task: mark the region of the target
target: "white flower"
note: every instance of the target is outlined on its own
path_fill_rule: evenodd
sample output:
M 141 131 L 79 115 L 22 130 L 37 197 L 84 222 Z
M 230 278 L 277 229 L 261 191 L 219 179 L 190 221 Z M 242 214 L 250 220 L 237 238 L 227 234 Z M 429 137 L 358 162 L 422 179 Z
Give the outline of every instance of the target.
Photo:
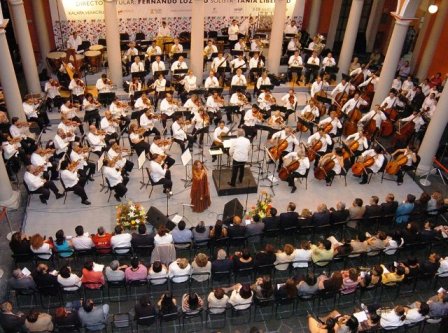
M 128 215 L 131 219 L 132 218 L 136 216 L 134 212 L 135 211 L 131 211 Z

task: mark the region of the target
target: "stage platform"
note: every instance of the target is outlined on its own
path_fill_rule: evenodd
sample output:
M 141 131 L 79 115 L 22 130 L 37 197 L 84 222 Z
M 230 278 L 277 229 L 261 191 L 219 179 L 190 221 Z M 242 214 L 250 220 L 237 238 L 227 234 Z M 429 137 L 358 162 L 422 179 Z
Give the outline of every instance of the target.
M 230 186 L 228 183 L 231 179 L 232 168 L 223 168 L 220 170 L 213 170 L 212 175 L 214 183 L 218 196 L 239 195 L 237 194 L 257 193 L 258 185 L 256 181 L 250 168 L 246 167 L 244 170 L 244 178 L 242 183 L 236 182 L 235 187 Z

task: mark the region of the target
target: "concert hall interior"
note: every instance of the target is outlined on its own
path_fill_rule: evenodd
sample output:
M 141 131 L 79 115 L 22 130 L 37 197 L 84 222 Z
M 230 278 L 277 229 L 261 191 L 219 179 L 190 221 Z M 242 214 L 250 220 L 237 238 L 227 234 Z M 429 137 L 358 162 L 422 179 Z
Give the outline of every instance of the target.
M 76 0 L 0 0 L 0 238 L 0 332 L 301 332 L 444 332 L 448 319 L 448 59 L 448 1 L 442 0 Z

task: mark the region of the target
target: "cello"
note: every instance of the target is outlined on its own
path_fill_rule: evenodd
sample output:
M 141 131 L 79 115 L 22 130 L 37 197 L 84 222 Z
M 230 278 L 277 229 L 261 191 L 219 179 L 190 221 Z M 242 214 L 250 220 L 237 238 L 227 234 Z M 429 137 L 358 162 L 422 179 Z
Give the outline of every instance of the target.
M 287 148 L 289 144 L 287 140 L 290 136 L 295 134 L 295 131 L 293 131 L 283 139 L 279 140 L 277 144 L 269 148 L 268 150 L 274 161 L 276 161 L 280 158 L 282 154 Z
M 294 158 L 291 162 L 281 168 L 278 174 L 280 179 L 283 181 L 287 181 L 288 178 L 290 174 L 299 168 L 300 164 L 299 160 L 294 160 Z
M 402 166 L 406 165 L 406 164 L 408 160 L 407 154 L 399 154 L 395 159 L 388 162 L 385 168 L 385 172 L 390 175 L 395 175 L 398 173 Z
M 347 117 L 348 118 L 344 124 L 343 133 L 346 136 L 353 134 L 358 131 L 357 130 L 357 125 L 359 121 L 362 117 L 362 115 L 356 103 L 356 105 L 349 113 Z
M 352 173 L 356 176 L 361 176 L 365 168 L 369 167 L 373 165 L 375 161 L 374 156 L 365 156 L 360 162 L 359 160 L 353 164 L 352 169 Z
M 317 153 L 322 147 L 322 141 L 320 140 L 315 140 L 309 145 L 311 146 L 304 148 L 306 149 L 306 153 L 309 160 L 311 162 L 315 160 Z
M 335 164 L 335 162 L 333 156 L 332 157 L 327 159 L 327 160 L 322 162 L 320 166 L 317 167 L 314 171 L 314 175 L 316 179 L 321 180 L 325 179 L 328 174 L 328 172 L 332 170 L 334 168 Z

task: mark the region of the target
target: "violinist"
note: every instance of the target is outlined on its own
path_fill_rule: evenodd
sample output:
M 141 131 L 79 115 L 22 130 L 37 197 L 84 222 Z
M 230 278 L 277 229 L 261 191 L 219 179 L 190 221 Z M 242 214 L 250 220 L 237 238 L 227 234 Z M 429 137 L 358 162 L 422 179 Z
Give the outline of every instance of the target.
M 103 174 L 109 184 L 111 188 L 115 193 L 114 198 L 119 202 L 121 202 L 121 198 L 126 194 L 127 190 L 126 186 L 129 181 L 129 177 L 123 176 L 121 172 L 115 168 L 115 161 L 105 158 L 103 162 Z
M 210 119 L 212 117 L 216 127 L 222 118 L 221 109 L 224 105 L 225 103 L 224 98 L 221 97 L 217 91 L 213 91 L 212 95 L 208 96 L 206 103 L 206 105 Z
M 166 90 L 166 86 L 167 82 L 162 73 L 161 72 L 158 76 L 158 77 L 151 86 L 155 91 L 154 98 L 155 96 L 154 104 L 157 105 L 160 98 L 162 98 L 163 95 Z
M 285 122 L 289 118 L 290 114 L 294 113 L 297 105 L 297 97 L 296 97 L 293 89 L 289 89 L 287 94 L 283 95 L 281 99 L 283 103 L 283 105 L 286 109 L 285 116 Z
M 187 109 L 190 110 L 190 114 L 185 117 L 189 120 L 190 120 L 199 112 L 199 108 L 202 107 L 202 102 L 199 96 L 195 94 L 193 94 L 184 104 L 183 106 Z
M 64 196 L 64 195 L 59 192 L 59 190 L 53 181 L 43 179 L 40 175 L 42 171 L 42 168 L 34 165 L 28 165 L 24 174 L 24 179 L 23 177 L 24 182 L 29 190 L 29 191 L 40 194 L 39 197 L 42 203 L 47 204 L 47 200 L 49 199 L 50 195 L 50 190 L 55 194 L 56 200 Z
M 297 151 L 293 151 L 282 157 L 282 161 L 284 165 L 288 165 L 295 161 L 299 161 L 299 167 L 294 171 L 289 174 L 287 180 L 288 186 L 292 187 L 291 192 L 292 193 L 296 192 L 295 179 L 298 178 L 302 178 L 307 176 L 310 166 L 310 162 L 308 157 L 303 149 L 298 149 Z
M 151 135 L 152 134 L 159 136 L 160 132 L 155 126 L 156 121 L 161 118 L 158 118 L 152 111 L 152 109 L 148 109 L 140 116 L 140 120 L 139 118 L 141 128 L 145 129 L 145 132 L 142 134 L 146 137 Z
M 303 67 L 303 61 L 301 56 L 300 55 L 299 50 L 295 50 L 293 55 L 291 55 L 288 61 L 288 73 L 287 71 L 289 81 L 292 81 L 292 77 L 294 72 L 298 73 L 297 74 L 297 77 L 296 82 L 298 85 Z
M 131 82 L 129 84 L 129 97 L 131 101 L 131 103 L 134 103 L 134 100 L 135 92 L 138 92 L 142 90 L 142 83 L 139 77 L 138 76 L 134 76 L 136 77 L 133 77 Z
M 87 93 L 84 98 L 82 106 L 85 112 L 84 121 L 89 123 L 89 127 L 94 121 L 96 125 L 99 128 L 100 126 L 101 117 L 99 113 L 99 109 L 102 105 L 95 99 L 91 93 Z
M 318 75 L 318 69 L 317 69 L 311 68 L 313 69 L 307 69 L 305 73 L 305 84 L 307 84 L 310 82 L 315 80 Z M 307 63 L 309 65 L 320 66 L 320 60 L 316 51 L 313 51 L 312 55 L 308 58 Z
M 311 86 L 310 94 L 313 99 L 315 95 L 321 91 L 325 91 L 324 88 L 328 88 L 328 82 L 322 80 L 321 76 L 317 76 L 316 80 Z
M 134 110 L 143 110 L 147 109 L 153 112 L 154 111 L 154 107 L 152 102 L 150 98 L 149 99 L 146 93 L 142 93 L 140 97 L 136 100 L 134 106 Z
M 86 146 L 84 148 L 77 143 L 74 143 L 70 152 L 70 162 L 77 162 L 77 170 L 79 174 L 90 181 L 94 181 L 93 175 L 95 174 L 96 164 L 88 160 L 89 153 L 92 149 Z
M 163 184 L 164 189 L 163 193 L 172 195 L 171 191 L 173 183 L 172 183 L 170 170 L 168 170 L 168 165 L 162 166 L 162 162 L 163 156 L 155 154 L 149 164 L 150 176 L 154 184 Z
M 23 110 L 25 114 L 28 121 L 36 123 L 41 131 L 45 134 L 45 128 L 51 126 L 50 120 L 49 120 L 47 112 L 41 108 L 39 110 L 39 102 L 30 95 L 26 97 L 25 101 L 22 104 Z
M 409 145 L 407 147 L 402 149 L 398 149 L 394 152 L 391 155 L 391 157 L 395 158 L 400 155 L 406 156 L 407 160 L 405 164 L 406 165 L 401 166 L 398 172 L 397 173 L 397 185 L 401 185 L 403 183 L 404 173 L 406 171 L 411 170 L 413 165 L 418 162 L 417 161 L 417 155 L 415 152 L 415 148 Z
M 325 179 L 326 183 L 326 186 L 331 186 L 331 184 L 336 174 L 337 175 L 338 175 L 342 172 L 344 164 L 343 156 L 343 152 L 341 148 L 335 148 L 335 150 L 334 151 L 324 155 L 320 160 L 318 164 L 319 169 L 320 168 L 324 168 L 330 161 L 334 161 L 334 166 L 329 170 L 326 171 Z
M 78 124 L 78 127 L 80 131 L 81 135 L 84 135 L 84 130 L 82 122 L 80 118 L 78 117 L 77 112 L 79 110 L 79 106 L 74 104 L 69 101 L 71 100 L 67 100 L 61 107 L 60 111 L 61 113 L 61 117 L 65 117 L 69 120 Z
M 259 107 L 255 104 L 253 104 L 251 109 L 246 112 L 243 119 L 244 119 L 244 124 L 242 127 L 244 130 L 247 138 L 252 142 L 254 138 L 257 134 L 257 130 L 255 126 L 255 125 L 263 120 L 263 116 L 261 112 Z
M 373 165 L 364 168 L 362 174 L 362 179 L 360 183 L 361 184 L 367 184 L 368 179 L 368 175 L 372 173 L 377 173 L 382 167 L 385 161 L 385 157 L 384 157 L 382 148 L 380 146 L 376 146 L 374 149 L 370 149 L 363 152 L 360 157 L 363 161 L 370 157 L 373 157 L 374 161 Z
M 271 81 L 269 77 L 268 76 L 266 71 L 263 71 L 261 77 L 258 78 L 256 84 L 257 91 L 259 91 L 261 86 L 265 86 L 266 85 L 270 86 L 271 85 Z
M 329 137 L 333 138 L 337 136 L 340 136 L 340 133 L 338 133 L 339 129 L 342 129 L 342 124 L 337 116 L 337 114 L 335 111 L 331 111 L 328 117 L 322 120 L 318 123 L 318 127 L 324 128 L 328 125 L 331 125 L 331 130 L 329 131 L 325 131 L 331 136 Z
M 170 156 L 166 153 L 166 149 L 170 147 L 171 143 L 171 140 L 162 139 L 160 136 L 155 136 L 153 142 L 150 147 L 150 150 L 151 156 L 159 155 L 157 156 L 163 156 L 163 161 L 162 166 L 167 166 L 167 169 L 170 169 L 175 163 L 175 159 Z
M 113 119 L 111 112 L 107 109 L 104 114 L 104 116 L 101 120 L 100 124 L 101 128 L 105 133 L 105 141 L 108 142 L 112 140 L 115 140 L 118 144 L 119 140 L 119 137 L 117 131 L 117 127 L 118 129 L 119 125 L 117 121 Z
M 244 93 L 240 90 L 238 90 L 230 96 L 229 104 L 235 106 L 239 106 L 239 113 L 243 115 L 248 106 L 250 109 L 250 105 L 248 99 Z M 228 109 L 226 113 L 227 117 L 227 124 L 233 123 L 232 122 L 231 113 Z
M 56 134 L 53 139 L 54 146 L 56 150 L 55 153 L 57 158 L 62 158 L 63 154 L 67 152 L 70 144 L 66 134 L 63 129 L 59 128 L 56 133 Z
M 331 144 L 332 146 L 332 141 L 331 137 L 327 134 L 326 134 L 322 128 L 318 128 L 318 132 L 314 133 L 314 134 L 309 136 L 307 142 L 308 145 L 311 146 L 317 141 L 321 141 L 321 147 L 316 153 L 315 151 L 316 155 L 314 166 L 316 167 L 322 154 L 326 154 L 325 153 Z
M 115 160 L 115 166 L 120 169 L 121 169 L 123 174 L 126 176 L 132 171 L 134 164 L 134 163 L 130 161 L 125 157 L 123 156 L 125 152 L 124 153 L 124 149 L 117 143 L 114 143 L 109 149 L 107 152 L 107 158 L 111 160 Z
M 372 110 L 365 114 L 363 116 L 358 122 L 363 123 L 368 126 L 368 122 L 372 121 L 372 119 L 375 123 L 376 129 L 373 133 L 372 132 L 370 138 L 374 138 L 379 130 L 380 130 L 382 121 L 388 120 L 387 119 L 387 118 L 383 111 L 381 109 L 379 105 L 377 103 Z
M 75 72 L 73 75 L 73 79 L 70 82 L 68 89 L 71 90 L 71 99 L 72 99 L 74 103 L 82 103 L 84 96 L 86 86 L 84 82 L 80 77 L 79 73 Z
M 50 179 L 50 171 L 51 173 L 51 180 L 58 180 L 57 162 L 53 159 L 53 155 L 54 149 L 45 149 L 40 147 L 35 150 L 31 155 L 30 161 L 32 165 L 36 167 L 40 167 L 42 172 L 45 179 Z
M 1 136 L 2 143 L 1 145 L 3 153 L 4 160 L 10 165 L 14 173 L 18 173 L 20 169 L 20 161 L 22 161 L 25 165 L 29 164 L 29 158 L 27 158 L 25 153 L 21 146 L 20 142 L 21 138 L 13 138 L 5 133 Z
M 312 99 L 311 99 L 305 107 L 300 111 L 300 115 L 298 119 L 298 122 L 308 128 L 311 134 L 315 133 L 314 132 L 313 128 L 314 126 L 314 120 L 320 116 L 320 114 L 319 110 Z
M 62 102 L 62 98 L 60 94 L 61 85 L 57 79 L 48 79 L 50 80 L 45 83 L 44 91 L 46 92 L 46 100 L 47 108 L 49 112 L 52 112 L 53 107 L 59 108 L 61 106 Z
M 138 157 L 140 156 L 142 152 L 145 152 L 145 156 L 149 151 L 150 147 L 149 143 L 145 141 L 144 137 L 145 129 L 141 127 L 139 128 L 137 123 L 132 123 L 129 128 L 129 138 L 131 147 L 135 150 Z
M 356 108 L 358 108 L 362 105 L 366 106 L 370 104 L 361 98 L 359 93 L 355 93 L 354 97 L 350 99 L 344 104 L 341 111 L 347 115 L 351 113 L 350 112 Z
M 194 125 L 194 130 L 193 128 L 192 134 L 196 141 L 196 139 L 199 134 L 199 147 L 202 147 L 203 142 L 204 134 L 209 132 L 210 119 L 207 113 L 203 107 L 200 107 L 197 114 L 195 114 L 192 120 L 192 124 Z
M 98 79 L 96 83 L 96 87 L 98 91 L 98 93 L 106 93 L 111 91 L 112 80 L 108 79 L 107 74 L 103 74 L 102 73 L 101 78 Z
M 283 151 L 280 158 L 279 157 L 279 162 L 277 171 L 279 171 L 283 165 L 283 157 L 287 155 L 294 150 L 294 147 L 299 145 L 299 142 L 296 137 L 294 132 L 293 132 L 292 128 L 288 127 L 286 127 L 282 130 L 277 132 L 272 136 L 271 143 L 278 146 L 281 143 L 285 141 L 287 142 L 287 147 Z
M 194 141 L 194 137 L 190 135 L 187 135 L 186 131 L 190 125 L 189 121 L 187 121 L 180 115 L 178 115 L 173 123 L 171 128 L 172 130 L 172 135 L 173 141 L 177 143 L 180 147 L 181 149 L 181 153 L 185 153 L 183 152 L 187 149 L 193 150 L 192 149 Z
M 81 198 L 82 204 L 87 205 L 92 204 L 88 200 L 88 198 L 84 188 L 87 180 L 85 177 L 81 177 L 78 175 L 76 170 L 78 162 L 74 162 L 70 163 L 66 160 L 61 161 L 61 181 L 64 185 L 66 190 L 72 191 Z
M 271 108 L 276 104 L 276 100 L 274 96 L 271 93 L 269 89 L 266 89 L 259 95 L 257 100 L 259 108 L 263 110 L 264 110 L 267 115 L 271 114 L 270 113 Z
M 99 156 L 101 156 L 102 153 L 106 146 L 106 143 L 105 138 L 106 132 L 103 130 L 99 130 L 94 126 L 96 125 L 90 125 L 89 128 L 89 132 L 87 136 L 87 140 L 92 150 L 92 152 Z
M 37 147 L 35 140 L 30 137 L 26 134 L 26 130 L 29 126 L 28 122 L 19 121 L 19 117 L 12 117 L 11 122 L 11 126 L 9 126 L 9 133 L 13 139 L 20 138 L 20 143 L 24 150 L 27 155 L 30 155 Z
M 118 97 L 116 96 L 112 102 L 109 108 L 110 113 L 111 113 L 113 118 L 117 120 L 119 120 L 119 126 L 121 130 L 128 128 L 129 124 L 131 120 L 129 116 L 127 116 L 126 111 L 130 108 L 128 104 L 120 101 Z
M 168 119 L 174 119 L 174 115 L 178 108 L 178 104 L 177 103 L 174 99 L 171 93 L 166 93 L 166 97 L 161 101 L 159 108 L 161 112 L 162 118 L 162 122 L 163 128 L 166 128 Z
M 224 137 L 230 134 L 230 130 L 229 128 L 225 126 L 225 122 L 222 120 L 220 120 L 217 127 L 215 129 L 213 133 L 213 142 L 211 148 L 220 148 L 224 149 L 223 143 L 224 139 Z M 217 157 L 218 156 L 214 155 L 212 157 L 212 162 L 216 161 Z
M 276 110 L 271 113 L 271 116 L 267 119 L 267 124 L 270 128 L 269 132 L 268 139 L 270 139 L 274 133 L 278 131 L 281 128 L 285 126 L 284 124 L 285 122 L 282 115 L 280 110 Z

